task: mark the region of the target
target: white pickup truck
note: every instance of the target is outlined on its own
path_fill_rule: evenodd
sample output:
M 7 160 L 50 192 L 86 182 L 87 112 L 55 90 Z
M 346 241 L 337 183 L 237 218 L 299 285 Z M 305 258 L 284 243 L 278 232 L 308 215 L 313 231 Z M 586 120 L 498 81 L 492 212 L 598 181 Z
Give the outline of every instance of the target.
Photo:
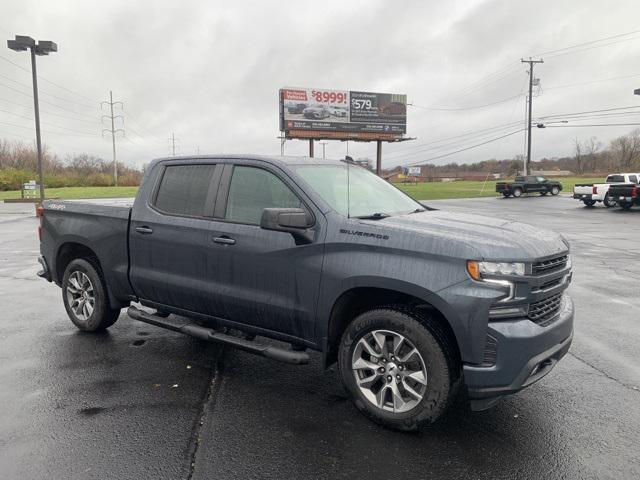
M 573 198 L 582 201 L 584 205 L 589 207 L 593 206 L 598 202 L 603 202 L 606 207 L 612 207 L 616 205 L 616 200 L 609 197 L 608 193 L 610 185 L 614 184 L 637 183 L 640 178 L 640 173 L 619 173 L 607 175 L 604 184 L 575 184 Z

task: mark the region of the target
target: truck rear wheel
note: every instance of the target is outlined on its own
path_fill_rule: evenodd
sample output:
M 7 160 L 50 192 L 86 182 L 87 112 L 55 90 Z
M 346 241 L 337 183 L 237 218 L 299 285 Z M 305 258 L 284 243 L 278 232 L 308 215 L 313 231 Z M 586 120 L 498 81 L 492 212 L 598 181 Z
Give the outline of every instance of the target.
M 339 348 L 338 362 L 341 378 L 355 405 L 365 416 L 384 426 L 405 431 L 416 430 L 421 426 L 433 423 L 441 417 L 448 407 L 453 396 L 453 377 L 455 370 L 452 351 L 438 328 L 428 328 L 429 320 L 425 318 L 426 326 L 419 322 L 415 316 L 398 308 L 382 308 L 365 312 L 354 319 L 343 334 Z
M 508 192 L 502 192 L 502 195 L 506 198 L 508 198 L 510 195 L 510 193 Z
M 517 198 L 522 196 L 523 192 L 522 188 L 518 187 L 513 189 L 513 196 Z
M 608 195 L 608 193 L 607 192 L 603 201 L 604 205 L 608 208 L 609 208 L 613 207 L 617 205 L 617 202 Z
M 632 205 L 633 204 L 626 202 L 622 201 L 618 203 L 621 208 L 625 210 L 627 210 L 631 209 Z
M 62 283 L 62 293 L 64 306 L 70 319 L 79 330 L 92 332 L 106 329 L 116 322 L 120 313 L 120 309 L 111 309 L 109 302 L 105 281 L 99 268 L 92 262 L 86 259 L 75 259 L 69 263 L 65 270 Z
M 583 200 L 583 202 L 585 206 L 590 207 L 594 206 L 596 204 L 596 200 Z
M 553 196 L 558 195 L 560 191 L 559 187 L 555 186 L 553 186 L 550 191 Z

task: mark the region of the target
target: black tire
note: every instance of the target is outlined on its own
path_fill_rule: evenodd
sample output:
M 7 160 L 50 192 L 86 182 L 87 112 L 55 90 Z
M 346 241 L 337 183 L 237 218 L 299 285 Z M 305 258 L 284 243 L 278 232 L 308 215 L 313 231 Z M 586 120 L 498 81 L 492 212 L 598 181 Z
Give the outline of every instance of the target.
M 71 261 L 67 266 L 64 273 L 62 284 L 62 294 L 64 306 L 71 321 L 82 331 L 92 332 L 106 329 L 116 322 L 120 313 L 120 309 L 112 309 L 110 306 L 105 282 L 100 269 L 94 261 L 82 258 Z M 93 300 L 92 311 L 85 316 L 78 304 L 73 301 L 74 291 L 88 292 L 83 303 L 88 303 L 88 298 L 92 296 Z M 74 286 L 78 283 L 77 278 L 83 278 L 84 274 L 90 283 L 81 285 L 85 289 L 79 289 Z M 79 299 L 84 294 L 78 294 Z M 90 290 L 92 294 L 88 295 Z
M 458 376 L 455 350 L 438 326 L 427 317 L 423 318 L 400 307 L 390 307 L 372 310 L 359 315 L 347 326 L 340 343 L 338 357 L 338 365 L 343 384 L 355 405 L 363 414 L 378 424 L 391 428 L 406 431 L 412 431 L 436 421 L 444 414 L 455 395 L 454 379 Z M 352 369 L 353 359 L 361 340 L 366 341 L 374 331 L 382 331 L 404 337 L 406 348 L 414 347 L 419 353 L 419 357 L 414 354 L 411 358 L 426 371 L 426 385 L 414 384 L 409 386 L 421 389 L 422 394 L 420 399 L 409 395 L 410 401 L 416 403 L 409 410 L 399 413 L 395 411 L 395 403 L 390 407 L 384 399 L 382 408 L 375 404 L 365 394 L 358 385 L 356 378 L 356 370 L 364 373 L 366 369 L 362 370 Z M 404 376 L 401 381 L 400 376 L 393 377 L 393 371 L 389 370 L 384 373 L 378 373 L 381 386 L 378 392 L 386 389 L 382 396 L 385 400 L 388 393 L 393 402 L 393 387 L 401 389 L 408 395 Z M 371 355 L 370 360 L 384 368 L 396 368 L 395 372 L 407 375 L 413 362 L 400 359 L 400 353 L 406 354 L 399 349 L 395 353 L 399 358 L 392 357 L 383 365 L 383 353 L 378 361 Z M 391 407 L 393 411 L 384 410 Z M 387 347 L 391 344 L 384 342 Z M 376 395 L 371 389 L 371 394 Z M 371 374 L 377 373 L 371 370 Z
M 619 202 L 618 205 L 624 210 L 630 210 L 632 206 L 632 204 L 627 202 Z
M 609 208 L 613 207 L 617 205 L 617 201 L 609 197 L 608 193 L 607 192 L 603 201 L 604 205 L 608 208 Z
M 553 186 L 550 191 L 551 195 L 555 196 L 559 194 L 560 190 L 558 186 Z
M 506 192 L 502 192 L 502 195 L 506 198 L 508 198 L 510 195 L 510 193 Z
M 584 205 L 588 207 L 592 207 L 596 204 L 596 200 L 583 200 Z
M 545 196 L 550 192 L 546 191 L 542 191 L 540 192 L 542 196 Z
M 512 193 L 515 198 L 518 198 L 522 196 L 523 192 L 522 188 L 518 187 L 517 187 L 515 188 L 514 188 Z

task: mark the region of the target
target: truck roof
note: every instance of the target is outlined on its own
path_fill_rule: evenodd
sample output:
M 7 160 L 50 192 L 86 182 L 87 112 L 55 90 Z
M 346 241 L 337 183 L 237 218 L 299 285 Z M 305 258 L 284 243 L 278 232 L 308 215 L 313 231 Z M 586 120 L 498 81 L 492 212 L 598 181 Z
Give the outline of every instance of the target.
M 245 154 L 214 154 L 212 155 L 198 155 L 170 157 L 157 158 L 151 162 L 150 167 L 152 167 L 156 164 L 163 161 L 176 161 L 183 160 L 187 161 L 200 160 L 235 159 L 261 161 L 272 164 L 283 166 L 306 164 L 323 165 L 344 165 L 344 160 L 332 159 L 321 159 L 304 156 L 285 156 L 267 155 Z

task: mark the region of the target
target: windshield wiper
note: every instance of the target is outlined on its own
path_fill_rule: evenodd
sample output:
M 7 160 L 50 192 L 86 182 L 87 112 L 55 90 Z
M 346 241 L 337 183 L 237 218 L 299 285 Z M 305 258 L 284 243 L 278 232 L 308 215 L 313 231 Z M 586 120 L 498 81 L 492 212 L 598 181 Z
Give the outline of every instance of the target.
M 362 219 L 364 219 L 377 220 L 389 217 L 390 215 L 385 213 L 379 212 L 378 212 L 367 215 L 357 216 L 353 218 Z

